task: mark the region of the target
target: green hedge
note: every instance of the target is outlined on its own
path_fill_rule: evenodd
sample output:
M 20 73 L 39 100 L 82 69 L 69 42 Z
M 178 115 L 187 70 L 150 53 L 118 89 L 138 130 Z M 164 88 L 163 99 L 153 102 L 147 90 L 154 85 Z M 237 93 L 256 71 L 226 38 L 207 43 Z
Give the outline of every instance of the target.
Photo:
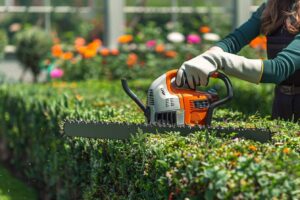
M 244 126 L 249 127 L 258 126 L 269 127 L 276 133 L 271 142 L 266 144 L 250 141 L 211 137 L 207 139 L 202 131 L 184 138 L 175 133 L 161 135 L 147 134 L 139 134 L 128 142 L 65 137 L 60 131 L 60 127 L 65 118 L 74 119 L 143 122 L 143 115 L 133 103 L 121 90 L 119 82 L 89 82 L 77 83 L 54 83 L 42 85 L 1 85 L 0 90 L 0 117 L 1 125 L 0 134 L 1 140 L 6 146 L 6 150 L 1 151 L 10 154 L 6 162 L 13 165 L 16 170 L 20 171 L 33 182 L 40 192 L 41 197 L 51 199 L 203 199 L 272 199 L 300 199 L 300 150 L 299 124 L 277 121 L 270 121 L 267 117 L 263 118 L 256 115 L 247 115 L 230 109 L 240 107 L 234 104 L 246 105 L 243 109 L 253 109 L 255 105 L 259 107 L 270 107 L 270 100 L 264 98 L 264 92 L 270 93 L 272 88 L 268 86 L 257 89 L 257 97 L 251 96 L 256 88 L 245 88 L 244 83 L 235 82 L 235 94 L 240 94 L 234 98 L 242 100 L 228 104 L 228 108 L 217 110 L 215 117 L 220 121 L 213 121 L 213 125 L 220 124 L 227 126 Z M 145 89 L 149 81 L 136 81 L 132 83 L 138 90 L 138 95 L 145 99 Z

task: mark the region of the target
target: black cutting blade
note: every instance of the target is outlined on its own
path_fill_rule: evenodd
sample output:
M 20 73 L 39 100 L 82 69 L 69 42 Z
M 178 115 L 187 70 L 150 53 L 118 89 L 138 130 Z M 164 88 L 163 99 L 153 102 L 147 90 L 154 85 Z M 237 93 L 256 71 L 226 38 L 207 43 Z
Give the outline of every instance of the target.
M 252 129 L 217 127 L 195 126 L 177 126 L 154 124 L 134 124 L 126 123 L 104 122 L 95 122 L 73 121 L 66 121 L 63 126 L 65 134 L 69 136 L 73 136 L 93 138 L 108 139 L 117 139 L 122 140 L 131 138 L 134 135 L 140 132 L 156 134 L 161 133 L 161 134 L 169 132 L 178 132 L 182 135 L 187 135 L 191 133 L 202 131 L 206 131 L 206 133 L 213 133 L 217 136 L 227 136 L 235 138 L 235 137 L 248 139 L 261 142 L 267 142 L 271 139 L 272 135 L 271 131 L 267 129 Z

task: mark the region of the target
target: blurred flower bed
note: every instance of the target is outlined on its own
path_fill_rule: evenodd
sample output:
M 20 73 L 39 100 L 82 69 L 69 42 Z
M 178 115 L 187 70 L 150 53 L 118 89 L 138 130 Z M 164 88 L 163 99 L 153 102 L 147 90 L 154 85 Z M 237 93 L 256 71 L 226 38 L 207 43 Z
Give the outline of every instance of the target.
M 210 28 L 205 26 L 200 28 L 199 32 L 185 35 L 179 32 L 171 32 L 166 35 L 160 35 L 159 29 L 154 29 L 150 25 L 141 32 L 123 35 L 118 38 L 118 48 L 110 49 L 104 47 L 101 39 L 95 39 L 88 43 L 84 38 L 79 37 L 75 39 L 73 44 L 65 44 L 56 39 L 51 51 L 51 56 L 43 62 L 48 69 L 50 77 L 54 78 L 58 78 L 57 74 L 52 71 L 59 69 L 65 72 L 60 74 L 64 80 L 74 80 L 97 79 L 105 77 L 109 79 L 117 79 L 121 77 L 133 78 L 138 77 L 140 78 L 149 77 L 149 74 L 156 76 L 170 69 L 179 67 L 182 62 L 202 52 L 205 47 L 216 41 L 220 38 L 217 34 L 210 33 Z
M 129 34 L 123 35 L 118 38 L 118 48 L 109 49 L 104 46 L 101 39 L 97 38 L 87 42 L 86 38 L 78 37 L 71 43 L 65 43 L 58 38 L 54 38 L 54 44 L 51 49 L 51 54 L 41 63 L 41 67 L 47 70 L 49 80 L 58 78 L 69 81 L 106 78 L 111 80 L 123 77 L 129 78 L 143 78 L 156 77 L 170 69 L 179 68 L 184 61 L 190 59 L 195 56 L 200 54 L 221 39 L 220 35 L 213 32 L 213 28 L 206 26 L 200 26 L 198 30 L 192 31 L 188 34 L 184 34 L 180 32 L 171 31 L 163 34 L 161 29 L 150 23 L 146 26 L 142 27 L 136 32 L 132 32 Z M 264 57 L 266 40 L 260 36 L 251 42 L 250 46 L 251 50 L 244 50 L 241 54 L 252 57 Z M 165 26 L 173 26 L 169 24 Z

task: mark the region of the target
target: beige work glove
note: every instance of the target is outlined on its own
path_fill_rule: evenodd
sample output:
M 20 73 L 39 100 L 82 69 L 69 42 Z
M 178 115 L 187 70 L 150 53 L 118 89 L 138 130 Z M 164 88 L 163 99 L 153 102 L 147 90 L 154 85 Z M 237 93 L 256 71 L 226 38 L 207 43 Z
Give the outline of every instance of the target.
M 248 59 L 244 57 L 233 54 L 228 53 L 221 51 L 208 50 L 204 53 L 194 58 L 183 63 L 177 72 L 176 83 L 179 86 L 183 86 L 186 82 L 191 89 L 195 89 L 195 87 L 199 85 L 203 86 L 207 86 L 210 75 L 217 71 L 219 69 L 223 71 L 228 74 L 249 82 L 258 84 L 260 81 L 263 69 L 262 60 L 256 59 Z

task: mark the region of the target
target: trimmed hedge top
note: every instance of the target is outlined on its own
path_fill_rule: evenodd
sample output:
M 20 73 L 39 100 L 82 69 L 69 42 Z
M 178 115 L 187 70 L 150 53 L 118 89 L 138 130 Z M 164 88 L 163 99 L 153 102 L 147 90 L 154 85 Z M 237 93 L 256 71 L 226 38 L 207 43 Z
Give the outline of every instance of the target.
M 227 109 L 218 109 L 214 116 L 213 125 L 253 127 L 269 127 L 276 133 L 270 143 L 263 144 L 249 140 L 211 137 L 206 138 L 204 132 L 199 132 L 182 138 L 178 133 L 160 134 L 138 134 L 129 141 L 115 141 L 67 137 L 60 133 L 60 126 L 65 118 L 108 121 L 126 121 L 140 123 L 144 121 L 142 114 L 121 89 L 119 82 L 90 82 L 70 83 L 59 82 L 43 85 L 19 85 L 15 86 L 5 85 L 0 87 L 0 97 L 1 121 L 0 138 L 5 141 L 10 157 L 9 162 L 31 179 L 48 198 L 55 199 L 200 199 L 272 199 L 300 199 L 300 145 L 299 124 L 279 121 L 272 121 L 267 117 L 246 114 L 253 112 L 253 108 L 265 108 L 267 115 L 271 97 L 272 87 L 266 86 L 249 89 L 244 83 L 234 81 L 235 95 L 235 100 L 227 105 Z M 145 90 L 152 81 L 134 81 L 134 88 L 138 89 L 138 95 L 145 99 Z M 239 108 L 249 111 L 243 113 L 231 110 Z M 257 96 L 245 97 L 255 91 Z M 262 99 L 263 95 L 268 97 Z

